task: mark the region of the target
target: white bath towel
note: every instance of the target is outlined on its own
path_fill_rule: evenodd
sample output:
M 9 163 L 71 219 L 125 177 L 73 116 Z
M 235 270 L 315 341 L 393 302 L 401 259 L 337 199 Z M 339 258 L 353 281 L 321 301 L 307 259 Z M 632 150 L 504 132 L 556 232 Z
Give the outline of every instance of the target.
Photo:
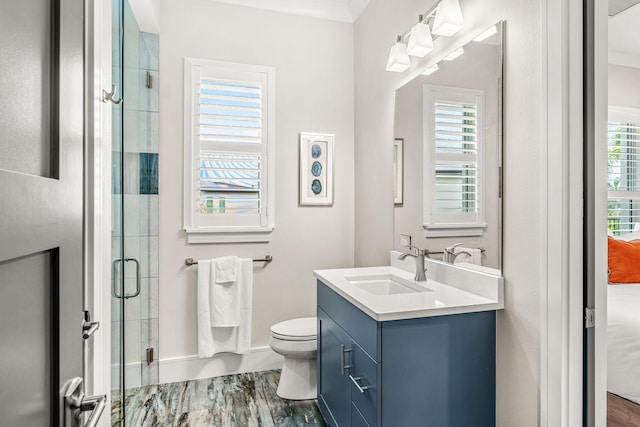
M 239 259 L 235 256 L 229 256 L 225 257 L 220 257 L 215 259 L 215 283 L 220 283 L 235 282 L 236 280 L 237 260 Z
M 482 265 L 481 254 L 481 250 L 476 248 L 467 248 L 458 246 L 454 248 L 454 253 L 458 254 L 455 259 L 453 263 L 469 263 L 477 265 Z
M 238 257 L 224 257 L 211 260 L 212 266 L 210 270 L 211 279 L 210 284 L 210 301 L 211 327 L 234 327 L 240 325 L 241 311 L 241 289 L 243 286 L 243 276 L 236 273 Z M 230 281 L 231 275 L 227 272 L 233 269 L 233 280 Z M 224 276 L 220 281 L 220 275 Z
M 200 357 L 210 357 L 218 353 L 230 352 L 240 354 L 249 353 L 251 342 L 252 302 L 252 285 L 253 263 L 252 259 L 238 259 L 236 283 L 239 288 L 239 325 L 230 327 L 211 327 L 211 286 L 221 286 L 212 280 L 211 273 L 215 268 L 211 261 L 200 261 L 198 265 L 198 281 L 197 298 L 198 320 L 198 352 Z

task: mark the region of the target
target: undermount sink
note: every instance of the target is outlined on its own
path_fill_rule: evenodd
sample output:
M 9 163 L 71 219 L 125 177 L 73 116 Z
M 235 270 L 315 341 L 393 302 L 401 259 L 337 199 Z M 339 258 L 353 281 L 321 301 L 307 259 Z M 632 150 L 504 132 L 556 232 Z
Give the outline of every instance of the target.
M 431 289 L 421 286 L 392 274 L 379 274 L 375 275 L 345 277 L 345 280 L 352 285 L 367 292 L 377 295 L 391 295 L 411 293 L 422 292 L 432 292 Z

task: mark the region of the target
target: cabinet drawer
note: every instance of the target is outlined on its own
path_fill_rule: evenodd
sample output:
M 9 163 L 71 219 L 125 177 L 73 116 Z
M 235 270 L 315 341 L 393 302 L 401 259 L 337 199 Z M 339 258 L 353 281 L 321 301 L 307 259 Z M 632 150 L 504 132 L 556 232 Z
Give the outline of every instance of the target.
M 380 365 L 368 356 L 357 343 L 352 343 L 352 347 L 350 363 L 349 377 L 351 388 L 351 400 L 367 423 L 372 426 L 377 426 L 379 402 L 378 382 L 379 371 Z
M 317 281 L 317 304 L 357 342 L 360 347 L 376 361 L 380 361 L 379 345 L 379 323 L 360 310 L 319 280 Z

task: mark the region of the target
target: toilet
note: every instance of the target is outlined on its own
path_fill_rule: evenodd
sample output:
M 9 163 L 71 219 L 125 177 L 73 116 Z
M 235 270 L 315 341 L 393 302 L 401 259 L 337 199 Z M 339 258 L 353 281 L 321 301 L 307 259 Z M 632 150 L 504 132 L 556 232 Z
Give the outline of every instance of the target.
M 317 318 L 313 317 L 292 319 L 275 324 L 271 328 L 269 344 L 273 351 L 285 357 L 277 390 L 278 396 L 291 400 L 302 400 L 317 399 L 317 369 L 316 365 L 317 353 Z

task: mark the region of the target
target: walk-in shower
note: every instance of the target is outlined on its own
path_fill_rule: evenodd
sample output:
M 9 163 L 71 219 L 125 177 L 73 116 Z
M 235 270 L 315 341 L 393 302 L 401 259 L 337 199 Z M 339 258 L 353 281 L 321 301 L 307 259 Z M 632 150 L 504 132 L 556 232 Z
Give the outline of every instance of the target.
M 112 118 L 112 225 L 111 324 L 112 338 L 111 349 L 112 371 L 112 426 L 125 426 L 127 391 L 142 385 L 157 384 L 158 378 L 158 147 L 158 35 L 142 31 L 128 0 L 113 0 L 112 55 L 112 77 L 114 86 Z

